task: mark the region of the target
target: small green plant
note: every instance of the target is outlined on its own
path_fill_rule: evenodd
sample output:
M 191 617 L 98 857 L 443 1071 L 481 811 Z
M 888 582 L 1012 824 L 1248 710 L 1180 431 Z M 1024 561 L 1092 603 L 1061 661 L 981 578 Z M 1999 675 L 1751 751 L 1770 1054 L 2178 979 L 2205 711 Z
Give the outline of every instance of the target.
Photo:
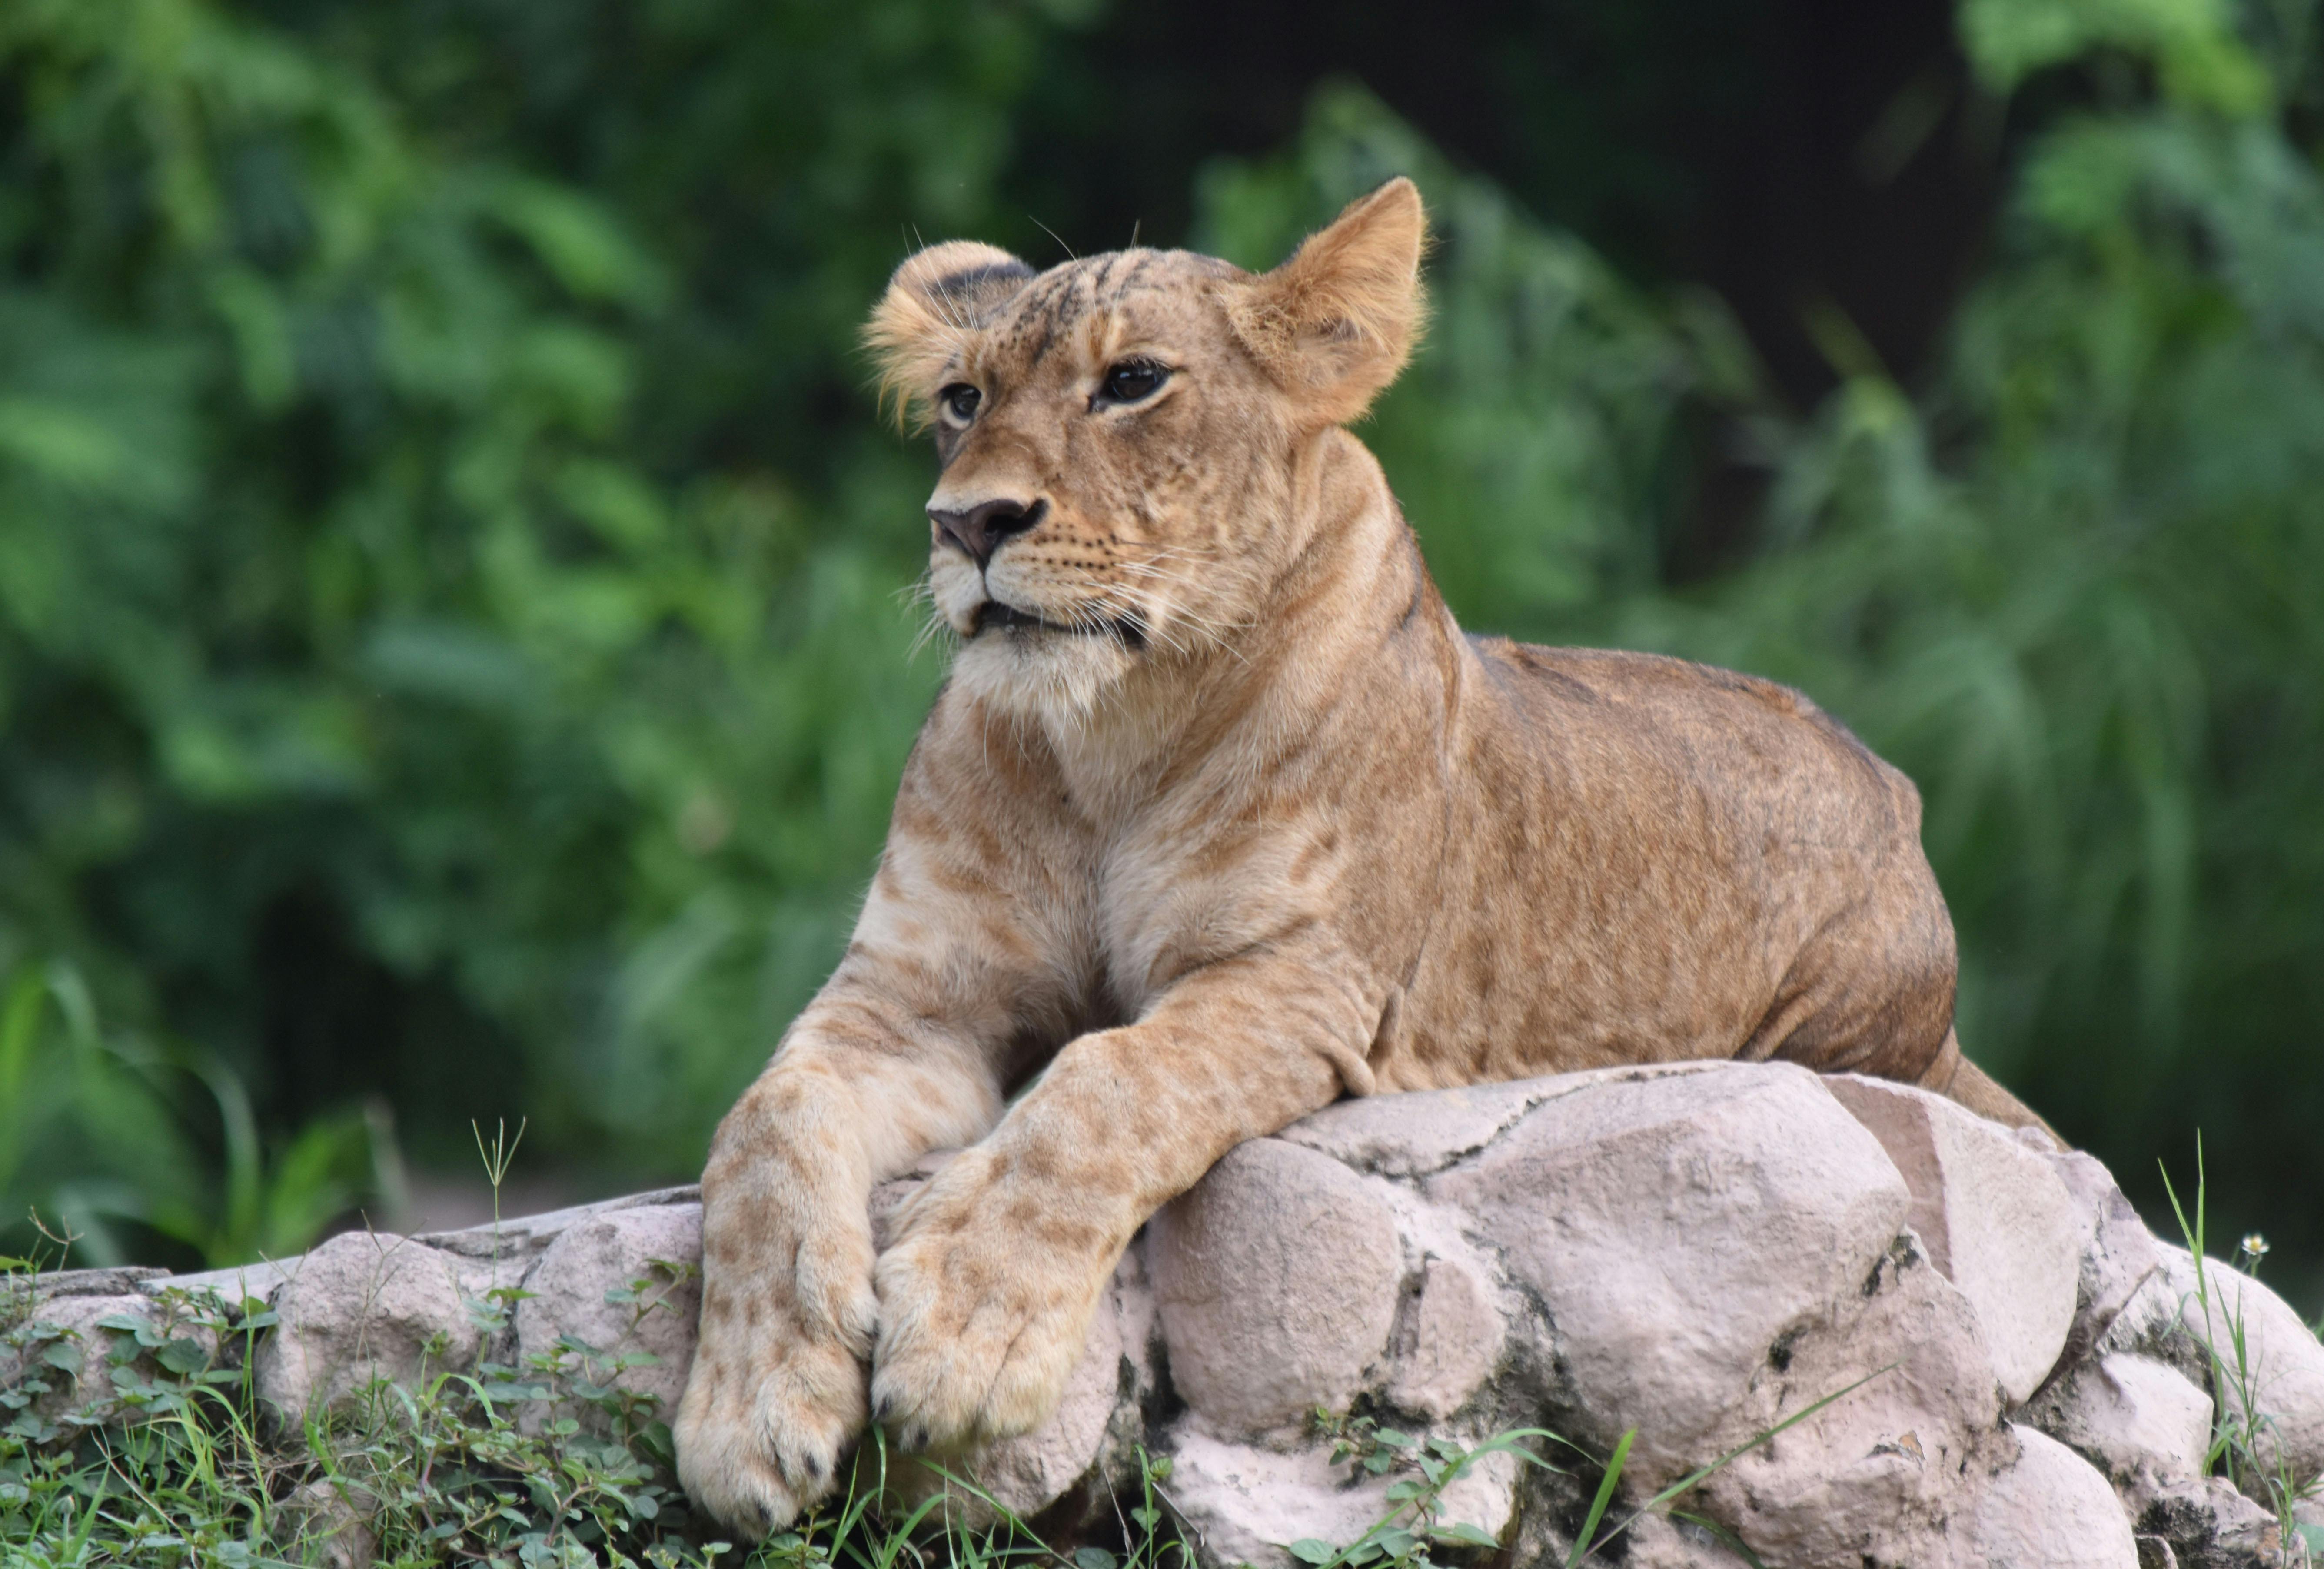
M 257 1340 L 277 1322 L 263 1302 L 228 1303 L 211 1292 L 163 1291 L 148 1312 L 107 1315 L 78 1333 L 29 1307 L 37 1277 L 28 1260 L 0 1260 L 0 1299 L 14 1305 L 0 1347 L 0 1560 L 33 1566 L 110 1563 L 252 1566 L 314 1562 L 360 1546 L 383 1564 L 491 1563 L 533 1569 L 592 1564 L 707 1565 L 733 1548 L 691 1517 L 675 1486 L 669 1435 L 651 1398 L 623 1386 L 620 1374 L 654 1360 L 643 1352 L 596 1348 L 570 1336 L 516 1363 L 485 1362 L 468 1373 L 423 1372 L 413 1389 L 380 1381 L 356 1392 L 346 1409 L 278 1425 L 261 1410 L 251 1373 Z M 631 1307 L 630 1330 L 665 1306 L 685 1268 L 659 1266 L 607 1296 Z M 512 1304 L 496 1293 L 473 1306 L 492 1328 L 504 1327 Z
M 929 1466 L 951 1492 L 981 1504 L 991 1523 L 972 1529 L 962 1510 L 945 1509 L 940 1536 L 931 1539 L 934 1554 L 917 1546 L 922 1522 L 948 1500 L 943 1493 L 930 1498 L 888 1528 L 889 1536 L 877 1552 L 849 1555 L 859 1569 L 890 1569 L 899 1557 L 908 1556 L 916 1569 L 927 1569 L 931 1560 L 950 1569 L 1002 1569 L 1019 1561 L 1058 1569 L 1195 1569 L 1194 1549 L 1178 1532 L 1161 1486 L 1172 1473 L 1170 1459 L 1154 1456 L 1139 1446 L 1137 1491 L 1128 1509 L 1119 1495 L 1114 1500 L 1122 1551 L 1086 1543 L 1066 1552 L 1045 1541 L 1025 1520 L 971 1478 L 937 1465 Z M 877 1460 L 875 1493 L 884 1492 L 886 1479 L 884 1437 L 875 1427 L 872 1435 Z M 849 1518 L 844 1509 L 838 1519 L 844 1528 Z
M 493 1263 L 497 1269 L 502 1221 L 500 1195 L 529 1122 L 529 1119 L 521 1119 L 519 1128 L 512 1139 L 508 1135 L 503 1118 L 496 1121 L 495 1138 L 488 1148 L 482 1137 L 480 1124 L 472 1120 L 472 1131 L 492 1193 L 493 1251 Z
M 632 1310 L 625 1333 L 632 1335 L 653 1312 L 676 1312 L 669 1298 L 685 1282 L 699 1278 L 702 1269 L 696 1262 L 648 1259 L 649 1275 L 632 1278 L 626 1286 L 607 1290 L 604 1300 L 610 1305 L 629 1306 Z
M 1347 1462 L 1376 1477 L 1406 1469 L 1414 1473 L 1388 1485 L 1385 1497 L 1393 1509 L 1355 1541 L 1341 1546 L 1309 1538 L 1288 1545 L 1293 1556 L 1318 1569 L 1435 1569 L 1434 1552 L 1498 1551 L 1499 1540 L 1478 1525 L 1444 1519 L 1444 1493 L 1472 1467 L 1489 1454 L 1506 1453 L 1534 1467 L 1570 1475 L 1527 1444 L 1568 1450 L 1598 1467 L 1601 1477 L 1566 1561 L 1564 1569 L 1578 1569 L 1648 1514 L 1665 1510 L 1713 1534 L 1757 1569 L 1760 1563 L 1738 1539 L 1719 1524 L 1668 1508 L 1727 1465 L 1888 1371 L 1893 1363 L 1825 1396 L 1664 1489 L 1601 1535 L 1600 1531 L 1637 1434 L 1627 1429 L 1602 1462 L 1582 1446 L 1545 1428 L 1507 1430 L 1471 1448 L 1443 1436 L 1424 1440 L 1379 1425 L 1370 1417 L 1336 1415 L 1320 1408 L 1311 1415 L 1312 1428 L 1333 1440 L 1333 1462 Z
M 2188 1326 L 2203 1352 L 2212 1386 L 2214 1428 L 2205 1463 L 2276 1514 L 2281 1549 L 2304 1562 L 2324 1547 L 2324 1532 L 2297 1522 L 2294 1507 L 2315 1490 L 2312 1482 L 2304 1487 L 2293 1472 L 2273 1415 L 2263 1407 L 2259 1387 L 2260 1373 L 2247 1331 L 2242 1294 L 2214 1290 L 2213 1263 L 2207 1256 L 2207 1179 L 2200 1133 L 2196 1141 L 2197 1180 L 2191 1222 L 2172 1184 L 2167 1167 L 2162 1170 L 2165 1190 L 2192 1261 L 2197 1289 L 2179 1304 L 2181 1323 L 2188 1323 L 2186 1309 L 2190 1301 L 2200 1309 L 2202 1329 Z M 2238 1271 L 2254 1279 L 2269 1246 L 2263 1235 L 2255 1232 L 2243 1237 L 2237 1250 Z

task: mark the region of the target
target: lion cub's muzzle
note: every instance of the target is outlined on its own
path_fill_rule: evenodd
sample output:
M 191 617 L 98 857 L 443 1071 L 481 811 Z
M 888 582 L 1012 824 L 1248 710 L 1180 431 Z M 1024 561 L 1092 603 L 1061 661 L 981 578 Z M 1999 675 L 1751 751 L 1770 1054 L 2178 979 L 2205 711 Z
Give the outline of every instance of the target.
M 992 555 L 1007 539 L 1036 528 L 1049 510 L 1046 499 L 1026 503 L 1011 499 L 989 500 L 959 512 L 931 506 L 927 509 L 939 545 L 948 544 L 964 553 L 981 570 L 988 566 Z

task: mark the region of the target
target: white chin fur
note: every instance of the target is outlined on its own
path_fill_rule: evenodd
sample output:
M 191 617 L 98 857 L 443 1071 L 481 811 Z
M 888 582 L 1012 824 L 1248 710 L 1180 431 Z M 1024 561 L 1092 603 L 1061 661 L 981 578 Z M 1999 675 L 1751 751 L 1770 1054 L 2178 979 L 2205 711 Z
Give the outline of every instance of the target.
M 953 664 L 953 680 L 968 695 L 1002 711 L 1034 717 L 1086 714 L 1130 670 L 1134 655 L 1106 636 L 995 627 L 964 641 Z

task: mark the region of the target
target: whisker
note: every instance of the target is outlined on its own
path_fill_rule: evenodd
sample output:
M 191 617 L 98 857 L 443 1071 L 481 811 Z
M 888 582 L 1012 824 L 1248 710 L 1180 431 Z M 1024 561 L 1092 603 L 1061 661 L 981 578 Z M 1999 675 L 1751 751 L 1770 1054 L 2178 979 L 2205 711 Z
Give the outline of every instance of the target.
M 1063 248 L 1071 261 L 1078 262 L 1079 258 L 1068 245 L 1047 226 L 1036 217 L 1028 213 L 1028 217 Z
M 941 635 L 951 631 L 950 623 L 940 613 L 932 611 L 923 623 L 908 649 L 907 662 L 914 661 L 920 652 Z

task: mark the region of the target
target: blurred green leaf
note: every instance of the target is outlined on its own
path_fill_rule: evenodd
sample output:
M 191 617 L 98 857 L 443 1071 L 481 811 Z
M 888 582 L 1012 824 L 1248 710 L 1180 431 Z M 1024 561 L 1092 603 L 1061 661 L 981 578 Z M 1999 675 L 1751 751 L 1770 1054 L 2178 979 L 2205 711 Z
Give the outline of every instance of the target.
M 1960 14 L 1963 43 L 1979 73 L 1993 89 L 2007 93 L 2033 72 L 2076 60 L 2103 47 L 2121 49 L 2153 60 L 2160 67 L 2172 97 L 2186 105 L 2246 115 L 2265 108 L 2272 93 L 2265 69 L 2236 36 L 2228 0 L 1963 0 Z

